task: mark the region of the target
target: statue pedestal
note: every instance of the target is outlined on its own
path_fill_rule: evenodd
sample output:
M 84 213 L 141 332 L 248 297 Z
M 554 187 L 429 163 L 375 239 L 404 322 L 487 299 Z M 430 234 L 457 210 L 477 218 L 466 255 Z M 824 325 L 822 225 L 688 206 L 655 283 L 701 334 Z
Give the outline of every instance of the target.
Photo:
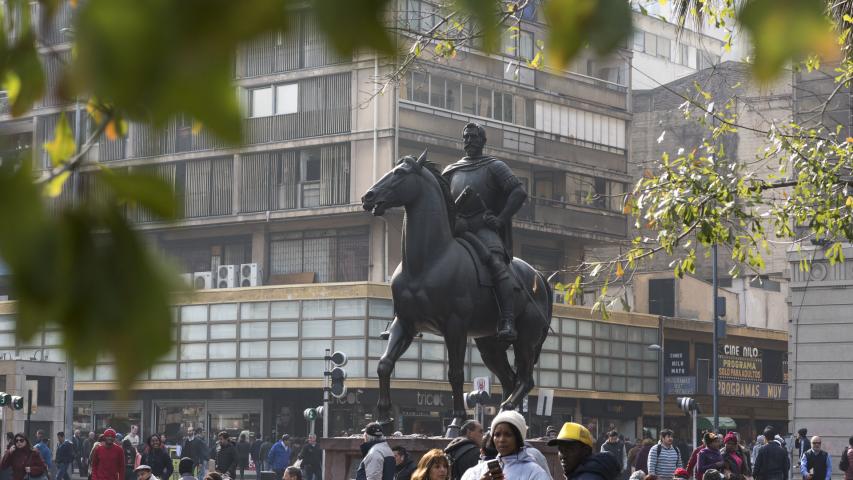
M 318 445 L 325 451 L 325 460 L 323 472 L 323 480 L 346 480 L 355 478 L 355 473 L 362 458 L 360 447 L 362 441 L 362 437 L 336 437 L 338 438 L 318 439 Z M 414 437 L 388 437 L 388 443 L 391 447 L 402 446 L 409 452 L 411 458 L 417 460 L 425 453 L 434 448 L 444 449 L 452 439 L 437 437 L 426 438 Z M 545 441 L 532 440 L 527 442 L 542 452 L 548 461 L 552 477 L 556 480 L 563 480 L 563 474 L 559 462 L 557 448 L 547 446 Z

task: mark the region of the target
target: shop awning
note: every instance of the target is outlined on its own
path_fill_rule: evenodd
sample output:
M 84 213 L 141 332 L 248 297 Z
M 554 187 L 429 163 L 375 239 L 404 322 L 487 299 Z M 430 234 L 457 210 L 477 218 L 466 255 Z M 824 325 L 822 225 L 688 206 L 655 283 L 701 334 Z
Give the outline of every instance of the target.
M 724 417 L 720 416 L 719 419 L 719 429 L 722 431 L 732 430 L 736 430 L 737 426 L 735 421 L 730 417 Z M 713 417 L 699 417 L 697 420 L 697 428 L 699 431 L 706 430 L 711 430 L 713 427 Z

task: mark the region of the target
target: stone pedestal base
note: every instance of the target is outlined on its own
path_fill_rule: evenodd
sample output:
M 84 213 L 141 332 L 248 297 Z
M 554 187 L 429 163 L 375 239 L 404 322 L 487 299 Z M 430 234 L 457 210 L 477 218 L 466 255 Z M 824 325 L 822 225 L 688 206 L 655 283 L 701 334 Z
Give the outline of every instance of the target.
M 343 480 L 354 479 L 357 468 L 362 459 L 360 448 L 362 437 L 337 437 L 339 438 L 318 439 L 318 443 L 325 453 L 325 461 L 323 473 L 324 480 Z M 444 449 L 449 443 L 450 439 L 437 437 L 427 438 L 399 437 L 389 437 L 388 442 L 391 447 L 402 446 L 409 452 L 411 458 L 417 461 L 424 453 L 434 448 Z M 541 451 L 548 461 L 552 477 L 556 480 L 563 480 L 563 475 L 560 466 L 556 447 L 548 447 L 544 441 L 529 441 L 530 444 Z

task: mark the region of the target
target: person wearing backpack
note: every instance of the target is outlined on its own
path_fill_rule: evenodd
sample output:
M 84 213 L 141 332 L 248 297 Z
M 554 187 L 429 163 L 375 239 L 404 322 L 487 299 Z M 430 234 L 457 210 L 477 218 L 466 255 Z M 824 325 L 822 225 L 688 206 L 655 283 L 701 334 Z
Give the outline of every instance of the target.
M 850 468 L 850 465 L 853 464 L 853 435 L 849 439 L 848 444 L 841 455 L 841 458 L 839 464 L 839 471 L 844 472 L 844 476 L 845 480 L 853 480 L 853 468 Z
M 444 450 L 445 454 L 450 458 L 451 470 L 449 478 L 452 480 L 457 480 L 461 479 L 465 472 L 479 462 L 479 450 L 483 440 L 484 431 L 482 425 L 478 422 L 474 420 L 467 420 L 460 428 L 460 436 L 452 440 Z
M 660 441 L 649 450 L 647 474 L 656 476 L 658 480 L 671 480 L 676 469 L 683 466 L 680 452 L 677 448 L 673 446 L 674 435 L 672 430 L 665 429 L 660 432 Z

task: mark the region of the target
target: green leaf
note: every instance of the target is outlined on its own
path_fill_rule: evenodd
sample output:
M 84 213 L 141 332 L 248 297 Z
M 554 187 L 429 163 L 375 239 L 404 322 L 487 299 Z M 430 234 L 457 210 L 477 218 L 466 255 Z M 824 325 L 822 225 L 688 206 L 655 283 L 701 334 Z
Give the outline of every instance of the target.
M 19 87 L 14 99 L 10 95 L 11 105 L 11 112 L 13 116 L 19 116 L 29 111 L 35 102 L 44 96 L 45 89 L 45 81 L 43 69 L 36 47 L 36 40 L 32 30 L 27 30 L 20 40 L 6 52 L 5 66 L 6 70 L 4 85 L 11 80 L 15 87 Z
M 161 178 L 151 174 L 141 173 L 118 173 L 103 167 L 97 174 L 98 179 L 103 180 L 113 191 L 120 202 L 127 203 L 145 208 L 164 219 L 174 219 L 177 214 L 176 203 L 174 199 L 174 193 L 170 185 Z
M 47 183 L 45 191 L 47 196 L 51 198 L 55 198 L 59 196 L 62 192 L 63 187 L 65 183 L 70 176 L 72 172 L 66 171 L 60 173 L 54 177 Z
M 73 156 L 76 151 L 76 145 L 73 134 L 68 121 L 64 112 L 60 114 L 60 118 L 54 130 L 54 137 L 51 141 L 44 144 L 44 148 L 48 153 L 51 159 L 51 164 L 55 167 L 62 165 L 68 161 Z
M 623 45 L 632 31 L 631 12 L 629 3 L 622 0 L 551 0 L 544 5 L 546 18 L 549 26 L 548 40 L 546 45 L 548 62 L 557 68 L 561 68 L 569 63 L 587 43 L 599 54 L 606 54 Z
M 777 76 L 791 59 L 801 58 L 813 53 L 824 55 L 831 55 L 835 49 L 835 40 L 830 20 L 825 15 L 826 3 L 820 0 L 749 0 L 743 5 L 738 14 L 738 20 L 753 40 L 755 55 L 753 70 L 758 80 L 767 81 Z
M 393 42 L 386 28 L 384 13 L 389 0 L 349 0 L 344 4 L 338 0 L 313 0 L 312 5 L 318 23 L 332 45 L 337 51 L 343 54 L 351 55 L 358 49 L 363 47 L 387 54 L 395 52 Z

